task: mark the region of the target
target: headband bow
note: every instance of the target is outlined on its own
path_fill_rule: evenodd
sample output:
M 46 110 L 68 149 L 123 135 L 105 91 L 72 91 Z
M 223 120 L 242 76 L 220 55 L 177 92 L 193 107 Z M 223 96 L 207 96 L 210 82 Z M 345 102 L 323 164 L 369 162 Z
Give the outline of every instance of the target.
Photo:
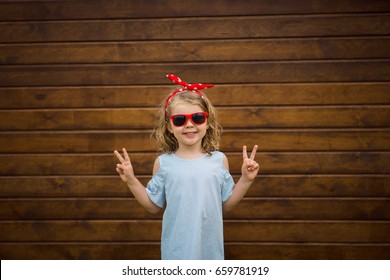
M 197 91 L 203 89 L 210 88 L 214 86 L 213 84 L 204 84 L 200 83 L 194 84 L 189 84 L 184 81 L 180 78 L 172 74 L 166 74 L 167 78 L 171 80 L 175 83 L 181 86 L 182 87 L 178 89 L 171 93 L 166 100 L 165 105 L 166 114 L 167 116 L 167 111 L 168 105 L 171 99 L 177 94 L 181 92 L 186 90 L 193 91 L 197 94 L 202 98 L 204 99 L 204 97 L 201 92 Z

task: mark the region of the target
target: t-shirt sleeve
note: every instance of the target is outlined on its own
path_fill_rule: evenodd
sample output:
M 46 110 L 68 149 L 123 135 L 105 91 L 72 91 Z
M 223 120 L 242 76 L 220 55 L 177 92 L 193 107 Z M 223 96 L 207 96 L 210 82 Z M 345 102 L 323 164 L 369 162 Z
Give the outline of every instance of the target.
M 227 169 L 223 167 L 222 170 L 223 179 L 222 192 L 222 200 L 223 204 L 225 202 L 231 197 L 233 189 L 235 185 L 235 183 L 232 176 Z
M 146 189 L 146 191 L 151 201 L 159 207 L 162 208 L 165 206 L 165 192 L 164 173 L 161 169 L 152 177 L 152 178 L 148 183 Z

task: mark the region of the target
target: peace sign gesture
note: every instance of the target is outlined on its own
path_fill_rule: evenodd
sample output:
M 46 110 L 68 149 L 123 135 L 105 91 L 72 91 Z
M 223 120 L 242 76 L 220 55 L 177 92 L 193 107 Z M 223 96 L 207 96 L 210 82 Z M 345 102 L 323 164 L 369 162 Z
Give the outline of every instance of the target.
M 113 152 L 121 163 L 117 165 L 116 170 L 120 176 L 123 182 L 127 182 L 135 178 L 134 171 L 128 154 L 125 148 L 122 149 L 123 154 L 123 158 L 122 155 L 116 150 Z
M 247 147 L 243 145 L 243 163 L 241 171 L 242 171 L 242 176 L 246 179 L 250 181 L 254 180 L 259 170 L 259 164 L 254 160 L 258 147 L 256 144 L 253 149 L 249 158 L 248 159 L 247 151 Z

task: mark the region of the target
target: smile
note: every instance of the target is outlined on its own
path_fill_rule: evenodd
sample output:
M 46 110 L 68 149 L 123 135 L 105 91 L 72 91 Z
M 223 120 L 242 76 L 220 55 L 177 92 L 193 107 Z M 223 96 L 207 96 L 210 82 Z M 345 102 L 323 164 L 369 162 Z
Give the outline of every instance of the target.
M 187 132 L 182 134 L 186 135 L 191 136 L 196 134 L 197 133 L 199 132 Z

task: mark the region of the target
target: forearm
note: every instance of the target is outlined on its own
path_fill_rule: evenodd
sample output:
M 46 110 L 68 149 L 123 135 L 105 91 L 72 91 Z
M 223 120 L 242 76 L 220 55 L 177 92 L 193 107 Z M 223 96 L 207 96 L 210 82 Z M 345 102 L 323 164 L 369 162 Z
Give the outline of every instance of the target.
M 161 209 L 161 208 L 154 204 L 150 199 L 146 191 L 146 188 L 141 184 L 137 178 L 133 178 L 135 179 L 130 180 L 126 183 L 128 187 L 133 194 L 136 200 L 149 212 L 153 214 L 154 214 L 158 213 Z
M 246 179 L 242 176 L 241 177 L 233 189 L 231 197 L 223 204 L 223 210 L 225 211 L 229 211 L 233 209 L 242 199 L 245 195 L 251 185 L 253 181 Z

